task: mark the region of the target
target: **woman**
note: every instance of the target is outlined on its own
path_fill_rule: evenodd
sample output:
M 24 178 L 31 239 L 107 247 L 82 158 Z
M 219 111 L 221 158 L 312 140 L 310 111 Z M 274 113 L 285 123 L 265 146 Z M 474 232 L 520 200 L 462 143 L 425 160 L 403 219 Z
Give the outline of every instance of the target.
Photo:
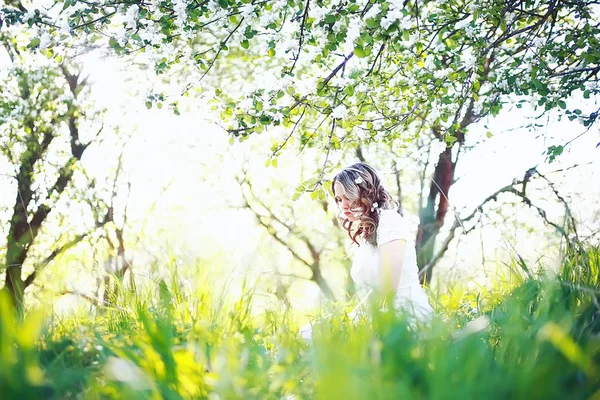
M 393 299 L 394 308 L 406 313 L 411 320 L 427 321 L 431 316 L 432 310 L 426 294 L 419 282 L 415 246 L 410 234 L 407 223 L 399 213 L 397 204 L 383 186 L 377 172 L 371 167 L 363 163 L 358 163 L 346 168 L 336 175 L 332 182 L 332 190 L 340 211 L 339 217 L 343 227 L 347 230 L 353 244 L 354 253 L 351 274 L 359 293 L 363 299 L 373 292 Z

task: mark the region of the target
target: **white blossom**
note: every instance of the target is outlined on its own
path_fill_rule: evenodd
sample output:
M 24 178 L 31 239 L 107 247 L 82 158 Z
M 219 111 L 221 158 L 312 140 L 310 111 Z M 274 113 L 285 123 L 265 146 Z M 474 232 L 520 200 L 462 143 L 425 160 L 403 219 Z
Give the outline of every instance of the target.
M 124 26 L 118 26 L 113 29 L 114 37 L 121 46 L 125 45 L 126 41 L 126 30 Z
M 360 93 L 366 92 L 368 90 L 368 86 L 365 84 L 361 82 L 355 88 L 355 92 Z
M 48 48 L 49 45 L 51 44 L 52 40 L 51 36 L 46 32 L 43 32 L 43 33 L 40 38 L 39 47 L 41 50 Z
M 184 25 L 187 19 L 187 15 L 186 8 L 187 10 L 187 5 L 185 0 L 174 0 L 173 11 L 175 11 L 177 24 L 180 26 Z
M 316 91 L 316 79 L 313 77 L 303 77 L 303 79 L 298 79 L 295 84 L 296 90 L 300 96 L 306 96 L 312 94 Z
M 364 18 L 365 20 L 376 17 L 379 13 L 380 13 L 381 9 L 380 5 L 377 3 L 370 8 L 364 16 Z
M 471 69 L 476 63 L 477 62 L 477 58 L 473 53 L 472 49 L 468 48 L 462 53 L 461 58 L 464 64 L 467 69 Z
M 436 70 L 434 73 L 434 77 L 437 79 L 444 78 L 448 76 L 452 71 L 452 69 L 446 68 L 447 69 Z
M 246 111 L 250 109 L 253 105 L 253 100 L 250 98 L 244 98 L 243 100 L 238 103 L 238 108 L 244 111 Z
M 427 69 L 432 70 L 436 68 L 436 66 L 434 62 L 435 58 L 435 56 L 431 54 L 429 54 L 426 58 L 424 62 L 424 67 Z
M 410 17 L 406 16 L 401 20 L 400 24 L 400 28 L 404 30 L 406 30 L 412 28 L 413 24 L 413 20 Z
M 462 29 L 469 25 L 471 23 L 473 19 L 472 15 L 469 15 L 468 17 L 460 21 L 455 24 L 455 29 L 458 30 Z
M 348 111 L 346 107 L 345 106 L 340 104 L 332 110 L 330 116 L 335 119 L 343 119 L 348 115 Z
M 251 15 L 254 11 L 254 6 L 251 4 L 246 4 L 239 10 L 241 14 L 241 16 L 245 18 Z
M 35 15 L 35 10 L 33 9 L 29 9 L 23 16 L 23 21 L 25 22 L 29 22 Z
M 124 20 L 127 29 L 134 29 L 136 28 L 137 20 L 139 13 L 139 9 L 137 5 L 133 5 L 129 7 L 128 7 L 126 12 L 124 16 Z
M 479 2 L 477 1 L 473 1 L 469 3 L 469 7 L 471 11 L 471 12 L 475 12 L 481 8 L 481 6 Z
M 537 49 L 541 48 L 544 44 L 545 43 L 545 39 L 542 37 L 536 37 L 536 38 L 532 40 L 531 45 L 532 48 Z
M 329 10 L 328 9 L 324 7 L 317 6 L 315 7 L 310 9 L 309 11 L 309 15 L 313 18 L 314 18 L 317 23 L 321 21 L 326 14 L 327 14 Z
M 475 31 L 473 26 L 472 25 L 468 25 L 465 29 L 465 34 L 470 38 L 474 38 L 475 34 Z
M 440 116 L 441 114 L 439 108 L 434 105 L 431 109 L 429 116 L 430 120 L 433 121 L 437 120 Z
M 61 16 L 58 23 L 61 33 L 65 33 L 68 34 L 71 32 L 71 28 L 69 24 L 68 18 Z
M 332 27 L 332 32 L 336 33 L 340 32 L 345 23 L 343 19 L 341 18 L 337 20 L 336 21 Z
M 400 9 L 393 8 L 389 8 L 387 12 L 385 17 L 381 20 L 381 28 L 386 29 L 399 19 L 403 17 L 403 15 Z

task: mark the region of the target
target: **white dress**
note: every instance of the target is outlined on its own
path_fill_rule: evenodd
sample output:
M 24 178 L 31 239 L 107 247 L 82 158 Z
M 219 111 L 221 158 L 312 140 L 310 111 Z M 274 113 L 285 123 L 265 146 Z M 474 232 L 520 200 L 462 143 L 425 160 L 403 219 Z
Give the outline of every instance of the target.
M 394 299 L 394 308 L 405 312 L 411 319 L 415 318 L 420 321 L 428 321 L 432 314 L 432 308 L 425 292 L 419 281 L 415 244 L 405 219 L 395 210 L 380 210 L 378 227 L 376 233 L 377 246 L 382 245 L 398 239 L 406 240 L 405 253 L 398 286 Z M 382 286 L 378 248 L 362 239 L 359 246 L 355 246 L 351 271 L 351 275 L 357 289 L 358 294 L 362 299 L 369 294 L 372 290 L 379 291 Z

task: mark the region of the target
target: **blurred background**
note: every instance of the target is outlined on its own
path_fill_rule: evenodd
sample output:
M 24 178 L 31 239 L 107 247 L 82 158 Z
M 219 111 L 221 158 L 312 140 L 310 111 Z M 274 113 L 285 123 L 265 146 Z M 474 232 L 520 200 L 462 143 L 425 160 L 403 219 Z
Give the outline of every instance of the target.
M 287 136 L 287 130 L 271 127 L 247 142 L 231 142 L 206 96 L 193 96 L 180 101 L 178 115 L 169 109 L 146 108 L 148 94 L 169 87 L 169 78 L 129 61 L 97 51 L 81 56 L 81 77 L 86 76 L 86 106 L 101 113 L 102 136 L 87 149 L 81 161 L 83 173 L 75 175 L 70 198 L 62 197 L 33 250 L 41 254 L 82 234 L 86 236 L 53 259 L 28 291 L 30 305 L 48 300 L 57 313 L 88 305 L 86 297 L 102 296 L 115 273 L 119 279 L 141 281 L 168 275 L 173 266 L 193 285 L 203 278 L 236 295 L 245 284 L 257 290 L 256 310 L 283 303 L 304 314 L 319 307 L 326 295 L 342 301 L 352 295 L 347 251 L 348 238 L 336 223 L 337 210 L 332 197 L 312 198 L 309 193 L 294 197 L 296 187 L 314 175 L 316 165 L 322 164 L 322 150 L 291 148 L 281 154 L 275 167 L 271 161 L 272 145 Z M 456 159 L 456 170 L 448 198 L 448 210 L 435 241 L 435 258 L 428 289 L 436 299 L 449 287 L 477 290 L 498 280 L 511 281 L 514 255 L 553 269 L 560 258 L 560 245 L 572 217 L 579 236 L 593 239 L 599 228 L 600 169 L 597 126 L 587 130 L 577 121 L 560 120 L 550 112 L 539 125 L 532 125 L 528 108 L 505 107 L 498 116 L 484 119 L 469 126 L 469 134 Z M 415 234 L 429 194 L 436 161 L 445 144 L 424 135 L 410 143 L 401 140 L 357 146 L 355 151 L 333 152 L 325 179 L 331 179 L 340 167 L 362 160 L 378 168 L 390 193 L 400 202 Z M 10 158 L 0 157 L 0 216 L 3 220 L 0 236 L 5 239 L 16 194 Z M 523 180 L 529 169 L 526 198 L 501 189 Z M 93 219 L 110 205 L 111 223 L 96 229 Z M 549 159 L 546 148 L 565 144 L 565 138 L 572 140 L 556 160 Z M 593 108 L 594 101 L 581 98 L 579 108 Z M 325 279 L 320 283 L 314 278 L 316 270 Z M 4 53 L 3 64 L 11 63 Z M 524 184 L 513 185 L 520 192 Z

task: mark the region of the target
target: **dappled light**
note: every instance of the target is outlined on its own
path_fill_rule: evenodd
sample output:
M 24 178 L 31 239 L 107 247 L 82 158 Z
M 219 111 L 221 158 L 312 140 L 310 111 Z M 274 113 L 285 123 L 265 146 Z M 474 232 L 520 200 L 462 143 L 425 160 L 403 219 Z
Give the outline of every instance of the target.
M 600 130 L 599 125 L 600 9 L 595 1 L 335 0 L 126 0 L 8 0 L 0 5 L 0 396 L 9 399 L 545 399 L 600 399 Z

